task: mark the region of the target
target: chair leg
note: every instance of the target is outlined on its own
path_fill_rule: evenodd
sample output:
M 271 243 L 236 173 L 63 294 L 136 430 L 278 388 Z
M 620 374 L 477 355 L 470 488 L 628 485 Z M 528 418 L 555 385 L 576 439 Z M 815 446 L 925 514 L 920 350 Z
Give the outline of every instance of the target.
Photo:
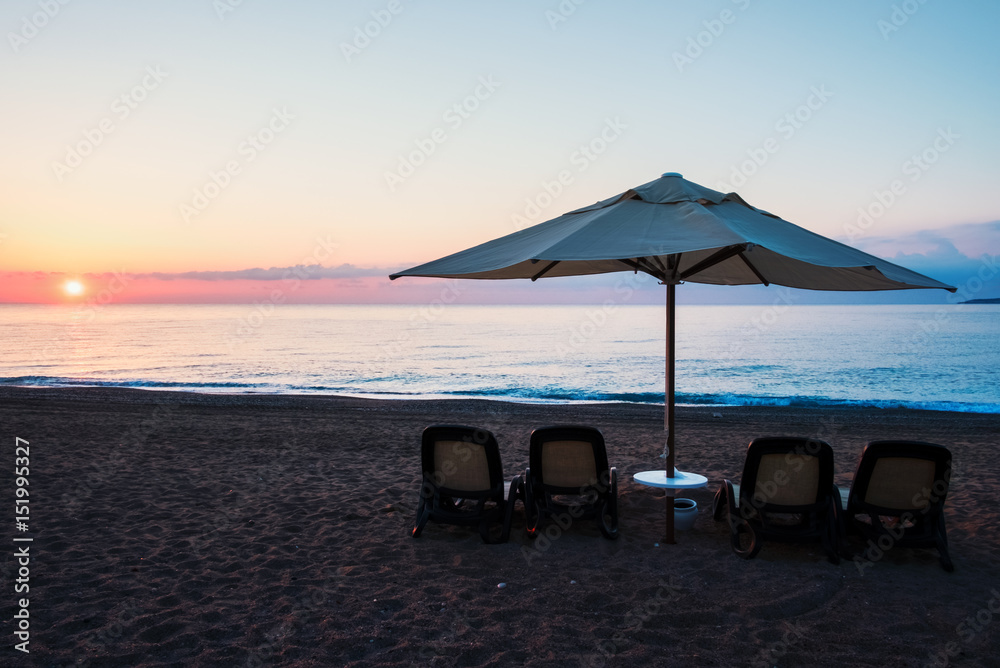
M 762 546 L 762 541 L 750 522 L 741 515 L 737 503 L 734 487 L 730 480 L 725 480 L 713 503 L 713 514 L 718 519 L 728 515 L 730 530 L 731 547 L 736 555 L 744 559 L 752 559 L 758 554 Z
M 430 512 L 427 506 L 427 500 L 422 492 L 419 497 L 414 526 L 412 532 L 412 537 L 416 538 L 420 535 L 428 520 L 429 520 Z
M 485 518 L 479 522 L 479 532 L 484 543 L 489 544 L 494 544 L 502 541 L 493 539 L 491 535 L 490 522 Z
M 826 513 L 825 526 L 822 535 L 822 541 L 830 563 L 839 565 L 841 558 L 840 525 L 840 513 L 838 512 L 839 504 L 839 492 L 836 500 L 832 499 Z M 833 491 L 837 491 L 835 486 Z
M 510 490 L 505 505 L 505 509 L 503 523 L 503 530 L 501 536 L 501 542 L 507 542 L 510 534 L 512 519 L 515 503 L 518 498 L 524 498 L 524 486 L 522 476 L 517 476 L 511 481 Z
M 947 572 L 954 572 L 954 566 L 948 550 L 946 531 L 943 514 L 935 521 L 935 541 L 937 549 L 939 553 L 939 557 L 942 568 Z
M 616 468 L 611 467 L 610 486 L 606 500 L 599 509 L 598 514 L 598 525 L 601 532 L 607 539 L 614 540 L 618 538 L 618 500 L 617 477 Z
M 949 554 L 946 546 L 939 545 L 938 547 L 940 563 L 943 569 L 947 572 L 954 572 L 954 566 Z
M 483 541 L 488 544 L 494 544 L 502 542 L 503 532 L 503 521 L 505 510 L 506 502 L 501 498 L 496 509 L 487 512 L 485 506 L 486 502 L 486 498 L 481 498 L 478 503 L 477 510 L 481 519 L 478 525 L 479 531 Z M 499 518 L 501 524 L 499 533 L 495 539 L 491 530 L 491 524 Z
M 749 560 L 754 558 L 759 552 L 762 546 L 762 542 L 749 521 L 737 516 L 731 516 L 731 524 L 730 528 L 731 546 L 735 554 L 741 558 Z
M 526 528 L 527 535 L 532 538 L 536 537 L 541 523 L 541 509 L 532 487 L 529 467 L 526 471 L 524 479 L 524 500 Z
M 723 484 L 717 491 L 713 499 L 712 512 L 714 521 L 720 521 L 724 519 L 728 511 L 725 490 L 727 485 Z
M 839 488 L 834 485 L 833 496 L 833 506 L 835 514 L 834 522 L 835 534 L 835 547 L 842 560 L 853 560 L 855 555 L 850 548 L 847 535 L 850 522 L 845 508 L 842 506 Z

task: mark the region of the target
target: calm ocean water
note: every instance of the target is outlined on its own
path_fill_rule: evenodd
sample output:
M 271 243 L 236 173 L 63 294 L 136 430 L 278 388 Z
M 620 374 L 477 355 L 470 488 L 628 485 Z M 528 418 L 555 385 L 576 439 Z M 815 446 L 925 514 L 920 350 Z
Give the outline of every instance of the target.
M 664 380 L 664 308 L 656 306 L 443 306 L 239 305 L 115 305 L 84 310 L 66 306 L 0 305 L 0 385 L 69 386 L 122 386 L 207 392 L 329 394 L 391 398 L 480 397 L 527 401 L 621 401 L 662 403 Z M 1000 306 L 679 306 L 677 312 L 677 403 L 710 405 L 857 405 L 1000 413 Z

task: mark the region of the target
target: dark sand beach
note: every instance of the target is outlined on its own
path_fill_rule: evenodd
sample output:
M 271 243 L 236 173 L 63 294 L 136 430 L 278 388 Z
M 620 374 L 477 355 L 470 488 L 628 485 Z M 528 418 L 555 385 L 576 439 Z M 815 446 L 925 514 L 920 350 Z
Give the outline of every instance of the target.
M 687 494 L 700 504 L 696 527 L 678 535 L 678 545 L 658 545 L 664 526 L 663 493 L 632 482 L 632 473 L 662 466 L 662 407 L 630 405 L 543 406 L 481 401 L 379 401 L 343 398 L 268 396 L 216 396 L 117 389 L 6 389 L 0 390 L 0 427 L 8 520 L 1 560 L 4 665 L 90 666 L 411 666 L 983 666 L 1000 666 L 1000 416 L 891 410 L 771 408 L 680 408 L 677 421 L 678 467 L 707 475 L 710 487 Z M 934 550 L 902 550 L 867 566 L 827 563 L 820 545 L 766 544 L 757 559 L 743 562 L 730 551 L 727 526 L 710 519 L 711 497 L 723 478 L 738 478 L 749 439 L 764 435 L 813 436 L 829 441 L 835 449 L 837 484 L 848 486 L 864 443 L 883 437 L 934 441 L 950 447 L 956 462 L 946 512 L 955 573 L 942 571 Z M 420 431 L 438 421 L 492 429 L 499 440 L 507 479 L 524 470 L 530 430 L 553 423 L 581 423 L 601 428 L 620 478 L 621 539 L 608 542 L 590 522 L 579 521 L 539 551 L 525 535 L 520 504 L 508 544 L 484 545 L 474 530 L 430 524 L 418 540 L 409 536 L 418 494 Z M 17 571 L 14 536 L 30 537 L 30 656 L 14 650 Z M 30 533 L 15 532 L 12 474 L 16 436 L 30 443 Z

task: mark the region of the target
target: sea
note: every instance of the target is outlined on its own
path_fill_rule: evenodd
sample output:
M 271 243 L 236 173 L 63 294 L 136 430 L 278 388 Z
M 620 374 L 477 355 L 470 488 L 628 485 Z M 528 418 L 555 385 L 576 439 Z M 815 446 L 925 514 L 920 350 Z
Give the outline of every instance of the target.
M 0 386 L 122 387 L 214 393 L 267 393 L 411 399 L 468 397 L 535 403 L 619 402 L 664 403 L 665 313 L 663 306 L 617 305 L 574 306 L 368 305 L 261 305 L 0 305 Z M 706 406 L 841 406 L 889 407 L 1000 414 L 1000 305 L 773 305 L 679 305 L 676 312 L 676 403 Z

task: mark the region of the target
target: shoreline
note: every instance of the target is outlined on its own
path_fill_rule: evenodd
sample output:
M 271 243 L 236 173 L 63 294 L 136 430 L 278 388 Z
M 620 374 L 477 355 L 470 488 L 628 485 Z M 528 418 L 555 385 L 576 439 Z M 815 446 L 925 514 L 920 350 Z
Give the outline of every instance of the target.
M 244 392 L 204 392 L 182 389 L 166 389 L 147 387 L 105 386 L 56 386 L 0 385 L 0 400 L 51 397 L 76 400 L 102 399 L 156 403 L 155 396 L 171 397 L 168 401 L 185 402 L 179 397 L 189 397 L 188 403 L 206 403 L 212 405 L 232 405 L 242 400 L 256 404 L 272 403 L 276 405 L 301 400 L 389 403 L 466 402 L 482 402 L 546 408 L 601 406 L 643 407 L 664 413 L 663 403 L 654 403 L 626 401 L 521 399 L 501 396 L 426 396 L 416 395 L 382 397 L 367 395 L 308 393 Z M 873 403 L 853 403 L 847 400 L 843 403 L 822 404 L 812 400 L 802 400 L 801 403 L 779 404 L 676 404 L 677 411 L 709 411 L 713 412 L 785 410 L 790 411 L 828 411 L 935 414 L 943 416 L 979 416 L 1000 418 L 1000 412 L 954 411 L 908 406 L 880 406 Z
M 31 657 L 32 663 L 153 666 L 291 664 L 307 666 L 708 665 L 925 666 L 953 645 L 952 665 L 989 667 L 1000 652 L 1000 617 L 969 639 L 955 629 L 989 603 L 989 587 L 1000 564 L 1000 460 L 1000 416 L 908 410 L 679 407 L 676 421 L 678 465 L 709 477 L 709 487 L 684 493 L 698 504 L 697 524 L 669 546 L 662 544 L 663 492 L 634 483 L 634 472 L 662 467 L 663 407 L 625 404 L 544 405 L 461 399 L 404 401 L 280 395 L 218 395 L 123 388 L 6 388 L 0 389 L 0 456 L 13 466 L 15 436 L 31 442 Z M 712 497 L 724 478 L 739 479 L 748 440 L 768 434 L 822 437 L 834 447 L 837 485 L 849 485 L 862 447 L 869 440 L 896 437 L 940 442 L 952 449 L 956 467 L 945 510 L 955 573 L 944 573 L 933 550 L 901 550 L 863 569 L 848 561 L 829 565 L 819 544 L 767 543 L 755 560 L 743 561 L 731 553 L 727 526 L 711 520 Z M 524 470 L 531 429 L 553 423 L 585 423 L 601 429 L 619 476 L 620 539 L 609 542 L 586 520 L 534 542 L 526 536 L 519 503 L 509 543 L 484 546 L 474 529 L 430 524 L 418 540 L 410 537 L 419 486 L 419 432 L 432 422 L 471 424 L 495 432 L 507 480 Z M 5 580 L 16 568 L 9 538 L 0 558 Z M 0 598 L 9 639 L 15 595 Z M 14 506 L 13 491 L 4 485 L 2 501 Z

